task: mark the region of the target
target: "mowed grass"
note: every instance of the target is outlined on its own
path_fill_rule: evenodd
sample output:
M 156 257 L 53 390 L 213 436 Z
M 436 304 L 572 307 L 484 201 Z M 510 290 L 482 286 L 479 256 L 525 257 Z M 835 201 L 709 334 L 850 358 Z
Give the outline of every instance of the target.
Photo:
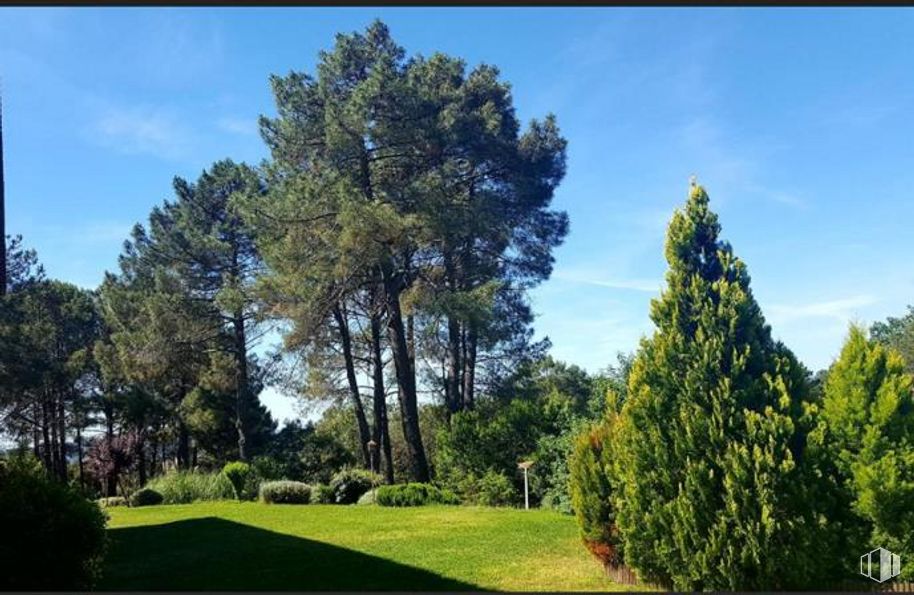
M 370 506 L 294 505 L 269 505 L 258 503 L 210 502 L 185 505 L 108 509 L 110 543 L 100 590 L 497 590 L 517 591 L 616 590 L 624 588 L 611 582 L 581 544 L 574 518 L 550 511 L 438 506 L 400 509 Z

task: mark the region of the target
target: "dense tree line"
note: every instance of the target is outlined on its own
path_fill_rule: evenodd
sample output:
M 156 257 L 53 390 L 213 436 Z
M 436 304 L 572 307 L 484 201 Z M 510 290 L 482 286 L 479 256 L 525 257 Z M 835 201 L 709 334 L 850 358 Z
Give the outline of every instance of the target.
M 143 483 L 167 467 L 188 469 L 272 455 L 277 425 L 257 398 L 267 381 L 280 384 L 326 412 L 327 423 L 343 414 L 345 430 L 324 441 L 320 456 L 381 471 L 389 483 L 401 478 L 428 482 L 436 465 L 431 458 L 441 425 L 484 402 L 521 368 L 541 359 L 548 344 L 533 342 L 527 290 L 550 276 L 553 250 L 568 232 L 567 216 L 548 207 L 565 172 L 565 142 L 552 115 L 523 127 L 515 115 L 509 86 L 489 64 L 469 69 L 462 60 L 441 54 L 408 57 L 379 21 L 361 33 L 338 35 L 332 50 L 321 53 L 314 73 L 295 72 L 271 78 L 277 115 L 260 119 L 261 132 L 272 157 L 256 168 L 226 159 L 215 163 L 193 181 L 174 178 L 174 196 L 155 207 L 125 242 L 118 266 L 94 292 L 43 278 L 35 256 L 14 239 L 8 247 L 9 289 L 2 327 L 4 430 L 42 459 L 60 480 L 68 479 L 68 462 L 77 461 L 79 482 L 111 495 Z M 272 357 L 257 357 L 253 350 L 264 334 L 276 329 L 284 342 Z M 326 432 L 294 440 L 292 459 L 304 456 Z

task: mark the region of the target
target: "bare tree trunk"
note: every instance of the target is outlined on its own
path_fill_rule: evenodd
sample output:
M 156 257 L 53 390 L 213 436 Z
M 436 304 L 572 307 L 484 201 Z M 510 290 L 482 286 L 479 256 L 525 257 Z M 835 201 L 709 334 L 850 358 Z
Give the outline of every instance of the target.
M 429 479 L 429 470 L 419 424 L 415 371 L 410 354 L 410 347 L 399 301 L 402 284 L 401 276 L 385 271 L 384 286 L 387 304 L 389 340 L 391 347 L 397 379 L 399 400 L 404 437 L 409 455 L 412 480 L 426 483 Z
M 177 453 L 176 453 L 178 465 L 182 469 L 188 469 L 190 466 L 190 438 L 188 429 L 180 420 L 178 423 L 178 440 Z
M 239 459 L 243 461 L 247 460 L 246 444 L 247 440 L 246 431 L 246 413 L 249 384 L 249 378 L 247 358 L 245 323 L 244 324 L 243 312 L 238 311 L 233 318 L 234 340 L 234 350 L 236 362 L 236 397 L 235 410 L 236 416 L 235 425 L 238 436 Z
M 43 443 L 43 460 L 45 468 L 48 472 L 53 472 L 52 455 L 52 445 L 49 430 L 49 423 L 48 406 L 46 400 L 42 400 L 41 428 Z
M 66 442 L 66 416 L 64 398 L 60 395 L 57 402 L 57 417 L 59 441 L 59 458 L 60 464 L 59 471 L 60 479 L 64 482 L 68 481 L 67 457 Z
M 475 388 L 475 369 L 477 353 L 477 340 L 478 342 L 477 330 L 471 322 L 468 326 L 466 338 L 466 356 L 464 362 L 464 370 L 463 379 L 464 383 L 463 398 L 463 404 L 464 408 L 470 410 L 474 408 Z
M 383 457 L 383 469 L 386 483 L 390 484 L 394 482 L 392 454 L 390 440 L 383 366 L 381 343 L 381 319 L 376 313 L 371 315 L 372 349 L 373 395 L 373 411 L 375 423 L 373 433 L 373 439 L 378 445 L 379 451 Z
M 76 441 L 79 475 L 80 486 L 85 487 L 85 481 L 84 458 L 81 427 L 77 424 L 76 431 Z
M 346 372 L 350 395 L 358 427 L 360 440 L 360 448 L 362 453 L 364 466 L 369 469 L 371 465 L 371 455 L 368 444 L 371 439 L 370 431 L 361 398 L 354 365 L 350 332 L 347 319 L 341 308 L 338 304 L 333 307 L 333 315 L 337 325 L 341 339 Z

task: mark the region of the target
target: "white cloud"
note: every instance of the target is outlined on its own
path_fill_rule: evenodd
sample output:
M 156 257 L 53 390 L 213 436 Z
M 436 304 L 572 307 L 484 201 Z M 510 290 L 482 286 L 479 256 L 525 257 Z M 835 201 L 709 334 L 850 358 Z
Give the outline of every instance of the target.
M 650 279 L 611 279 L 597 278 L 559 270 L 553 273 L 553 278 L 559 280 L 616 289 L 630 290 L 643 292 L 658 293 L 661 287 L 661 281 Z
M 256 136 L 258 132 L 257 120 L 252 118 L 244 118 L 231 116 L 227 116 L 217 120 L 216 124 L 219 129 L 225 132 L 242 135 L 252 135 Z
M 846 298 L 793 305 L 775 304 L 768 306 L 767 311 L 769 317 L 781 323 L 808 318 L 830 318 L 844 322 L 848 322 L 854 318 L 858 309 L 873 304 L 879 301 L 872 295 L 859 295 Z
M 190 132 L 180 123 L 175 115 L 165 110 L 144 106 L 137 106 L 128 108 L 108 108 L 94 123 L 93 130 L 97 140 L 104 145 L 127 154 L 148 153 L 164 159 L 175 159 L 187 154 L 190 143 Z

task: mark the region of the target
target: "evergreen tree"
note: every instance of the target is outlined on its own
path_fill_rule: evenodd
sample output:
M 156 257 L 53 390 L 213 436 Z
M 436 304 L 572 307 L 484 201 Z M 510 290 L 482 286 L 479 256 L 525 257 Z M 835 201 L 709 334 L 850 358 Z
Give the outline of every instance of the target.
M 824 391 L 819 432 L 839 484 L 837 488 L 846 512 L 843 525 L 846 541 L 861 550 L 884 547 L 901 556 L 903 576 L 908 579 L 914 575 L 914 462 L 914 378 L 905 372 L 905 363 L 900 353 L 867 338 L 865 330 L 853 325 L 839 357 L 830 369 Z
M 651 317 L 657 328 L 652 337 L 643 340 L 631 370 L 627 397 L 619 423 L 617 479 L 622 487 L 616 499 L 618 525 L 623 535 L 626 561 L 643 577 L 682 589 L 776 589 L 811 585 L 821 577 L 822 565 L 816 562 L 826 551 L 810 496 L 815 485 L 801 463 L 804 443 L 802 420 L 806 372 L 784 346 L 774 341 L 751 292 L 745 265 L 735 257 L 729 244 L 718 239 L 720 227 L 705 191 L 694 183 L 686 207 L 675 213 L 669 227 L 665 252 L 669 266 L 666 289 L 651 303 Z

